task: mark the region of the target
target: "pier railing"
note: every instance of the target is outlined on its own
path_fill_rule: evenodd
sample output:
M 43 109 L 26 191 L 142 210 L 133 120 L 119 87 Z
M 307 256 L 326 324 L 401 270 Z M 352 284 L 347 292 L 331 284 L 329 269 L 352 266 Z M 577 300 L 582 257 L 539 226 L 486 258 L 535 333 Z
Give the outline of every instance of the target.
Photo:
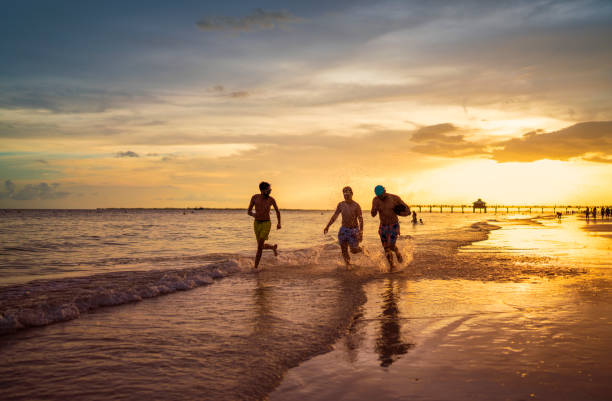
M 567 205 L 487 205 L 483 207 L 476 207 L 468 204 L 464 205 L 438 204 L 417 204 L 413 205 L 409 205 L 411 209 L 420 213 L 427 212 L 431 213 L 436 212 L 464 213 L 468 212 L 473 213 L 514 213 L 529 212 L 527 213 L 538 212 L 543 213 L 548 212 L 555 213 L 559 212 L 567 214 L 583 212 L 587 206 Z

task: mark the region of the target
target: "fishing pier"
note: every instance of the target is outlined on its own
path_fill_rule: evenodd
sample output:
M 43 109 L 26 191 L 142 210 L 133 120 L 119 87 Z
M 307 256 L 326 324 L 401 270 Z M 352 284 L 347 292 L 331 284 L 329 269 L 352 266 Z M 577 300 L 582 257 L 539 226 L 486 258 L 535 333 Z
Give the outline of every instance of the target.
M 466 204 L 460 205 L 454 204 L 416 204 L 414 205 L 409 205 L 412 210 L 418 210 L 419 213 L 426 212 L 432 213 L 436 212 L 465 213 L 508 213 L 524 213 L 541 212 L 539 213 L 550 212 L 553 214 L 560 212 L 565 214 L 582 213 L 588 206 L 566 205 L 484 205 Z

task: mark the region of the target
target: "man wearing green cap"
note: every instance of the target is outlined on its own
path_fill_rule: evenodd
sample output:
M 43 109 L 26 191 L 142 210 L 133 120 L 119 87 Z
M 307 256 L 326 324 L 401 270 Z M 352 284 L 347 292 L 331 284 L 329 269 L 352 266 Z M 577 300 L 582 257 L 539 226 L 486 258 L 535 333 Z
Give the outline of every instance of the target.
M 395 252 L 398 263 L 402 263 L 403 259 L 396 245 L 396 241 L 400 234 L 400 228 L 398 216 L 409 216 L 411 212 L 407 204 L 404 203 L 399 196 L 392 194 L 386 192 L 385 188 L 381 185 L 377 185 L 374 191 L 376 195 L 373 199 L 371 211 L 372 218 L 378 214 L 380 219 L 379 234 L 384 251 L 390 265 L 390 269 L 394 270 L 393 257 L 392 252 Z

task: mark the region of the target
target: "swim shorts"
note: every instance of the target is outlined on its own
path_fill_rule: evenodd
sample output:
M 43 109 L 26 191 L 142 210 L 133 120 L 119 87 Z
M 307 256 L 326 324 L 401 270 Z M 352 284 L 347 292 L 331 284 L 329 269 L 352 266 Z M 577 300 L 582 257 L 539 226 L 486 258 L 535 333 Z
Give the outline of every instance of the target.
M 269 220 L 265 221 L 261 221 L 255 220 L 254 223 L 254 229 L 255 235 L 257 240 L 267 240 L 268 238 L 271 227 L 271 221 Z
M 338 239 L 340 244 L 344 243 L 348 243 L 351 248 L 355 248 L 358 247 L 359 241 L 359 229 L 355 227 L 356 228 L 350 228 L 342 226 L 338 233 Z
M 379 234 L 383 247 L 387 248 L 388 247 L 392 247 L 395 245 L 396 241 L 400 234 L 400 227 L 399 223 L 395 223 L 391 225 L 380 225 L 379 230 Z

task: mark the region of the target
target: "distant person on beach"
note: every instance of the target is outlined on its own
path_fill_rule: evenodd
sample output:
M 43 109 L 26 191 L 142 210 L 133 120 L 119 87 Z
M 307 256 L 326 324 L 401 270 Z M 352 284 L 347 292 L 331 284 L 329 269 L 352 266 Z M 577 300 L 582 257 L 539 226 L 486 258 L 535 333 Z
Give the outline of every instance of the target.
M 597 209 L 598 208 L 594 207 L 591 210 L 592 216 L 595 220 L 597 217 Z
M 419 219 L 419 223 L 421 224 L 425 224 L 424 223 L 422 219 Z
M 415 225 L 418 223 L 417 219 L 417 215 L 415 211 L 413 211 L 412 214 L 412 224 Z
M 270 212 L 271 205 L 275 209 L 277 220 L 277 229 L 281 229 L 281 216 L 277 205 L 275 199 L 270 196 L 271 190 L 271 185 L 266 182 L 262 182 L 258 185 L 261 193 L 252 196 L 248 209 L 247 214 L 255 218 L 254 223 L 254 230 L 258 248 L 255 259 L 254 268 L 257 269 L 260 261 L 263 249 L 269 249 L 273 250 L 275 256 L 278 256 L 277 248 L 277 244 L 271 245 L 265 243 L 268 238 L 271 227 Z M 255 206 L 255 212 L 251 211 Z
M 342 254 L 347 267 L 347 269 L 350 265 L 350 257 L 348 251 L 349 245 L 352 253 L 358 253 L 363 251 L 359 244 L 363 238 L 363 222 L 362 211 L 360 205 L 352 199 L 353 193 L 351 187 L 347 186 L 342 190 L 345 201 L 338 203 L 336 210 L 330 219 L 327 225 L 324 229 L 324 234 L 327 234 L 329 228 L 335 221 L 340 214 L 342 214 L 342 224 L 338 233 L 338 239 Z
M 387 193 L 385 189 L 382 185 L 377 185 L 374 191 L 376 195 L 373 199 L 372 203 L 371 214 L 373 218 L 378 214 L 380 219 L 379 234 L 384 250 L 392 271 L 394 267 L 392 252 L 395 252 L 399 264 L 403 262 L 403 258 L 396 245 L 396 241 L 400 234 L 400 226 L 398 216 L 408 216 L 411 214 L 409 206 L 403 202 L 399 196 L 393 194 Z
M 585 216 L 586 214 L 586 218 L 588 221 L 590 212 L 589 208 L 590 207 L 586 207 Z

